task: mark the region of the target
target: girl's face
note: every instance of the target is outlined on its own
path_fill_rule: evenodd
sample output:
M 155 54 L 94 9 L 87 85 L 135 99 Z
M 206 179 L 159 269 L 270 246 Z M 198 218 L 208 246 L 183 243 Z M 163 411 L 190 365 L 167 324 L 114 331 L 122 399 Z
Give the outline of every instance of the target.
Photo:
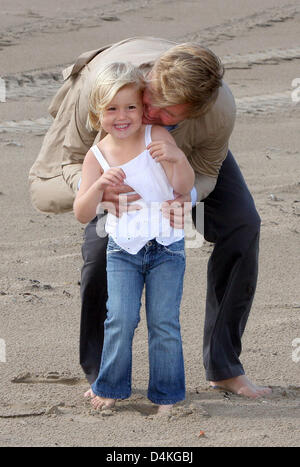
M 112 136 L 119 139 L 124 139 L 135 134 L 141 127 L 142 123 L 143 110 L 142 93 L 135 85 L 127 85 L 118 91 L 114 98 L 106 108 L 102 114 L 101 123 L 103 129 Z

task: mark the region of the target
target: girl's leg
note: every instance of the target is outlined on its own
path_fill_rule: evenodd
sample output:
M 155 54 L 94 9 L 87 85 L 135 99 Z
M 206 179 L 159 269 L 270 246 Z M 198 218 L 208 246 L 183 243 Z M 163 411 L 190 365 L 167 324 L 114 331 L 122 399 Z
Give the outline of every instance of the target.
M 149 359 L 150 373 L 148 393 L 148 397 L 152 402 L 162 405 L 171 405 L 185 398 L 185 385 L 183 356 L 179 317 L 182 294 L 185 265 L 184 239 L 166 247 L 160 245 L 157 250 L 156 257 L 153 256 L 152 266 L 146 275 L 146 308 L 149 342 Z
M 141 302 L 141 298 L 144 282 L 144 278 L 138 265 L 138 259 L 136 255 L 131 255 L 125 252 L 110 239 L 108 244 L 107 255 L 107 281 L 108 285 L 107 318 L 105 322 L 104 341 L 103 350 L 99 374 L 97 380 L 93 383 L 91 387 L 94 394 L 103 398 L 114 399 L 120 399 L 129 398 L 131 391 L 132 339 L 140 318 L 139 314 Z M 94 404 L 98 402 L 93 399 Z

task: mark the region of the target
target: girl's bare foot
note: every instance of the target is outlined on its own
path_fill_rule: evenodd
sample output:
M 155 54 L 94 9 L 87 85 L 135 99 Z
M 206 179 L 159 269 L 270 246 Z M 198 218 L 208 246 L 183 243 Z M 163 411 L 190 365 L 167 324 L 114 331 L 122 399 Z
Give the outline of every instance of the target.
M 250 382 L 245 375 L 241 375 L 236 377 L 214 382 L 211 381 L 210 384 L 213 387 L 227 390 L 236 394 L 255 399 L 263 396 L 268 395 L 272 392 L 271 388 L 258 386 Z
M 97 396 L 93 393 L 93 392 L 91 388 L 89 390 L 84 393 L 84 397 L 87 398 L 91 398 L 91 399 Z
M 95 409 L 112 408 L 114 407 L 115 403 L 115 399 L 104 398 L 96 395 L 91 388 L 83 394 L 85 398 L 89 398 L 91 399 L 91 403 Z
M 159 405 L 157 413 L 157 415 L 167 415 L 172 411 L 173 405 L 174 404 L 170 404 L 166 405 Z
M 94 395 L 94 396 L 91 401 L 91 403 L 96 410 L 109 409 L 114 407 L 115 405 L 116 400 L 114 399 L 106 398 Z

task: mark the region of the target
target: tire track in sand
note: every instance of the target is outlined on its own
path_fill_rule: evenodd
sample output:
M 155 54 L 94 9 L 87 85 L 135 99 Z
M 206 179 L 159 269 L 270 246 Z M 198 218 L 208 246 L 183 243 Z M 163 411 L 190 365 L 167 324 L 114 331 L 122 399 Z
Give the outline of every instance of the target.
M 300 15 L 300 5 L 295 5 L 287 4 L 279 7 L 271 7 L 257 12 L 257 13 L 227 21 L 221 24 L 208 27 L 203 29 L 199 32 L 186 34 L 178 39 L 178 42 L 195 41 L 200 43 L 205 46 L 214 46 L 217 44 L 243 36 L 248 32 L 260 28 L 266 28 L 271 27 L 275 24 L 295 20 Z

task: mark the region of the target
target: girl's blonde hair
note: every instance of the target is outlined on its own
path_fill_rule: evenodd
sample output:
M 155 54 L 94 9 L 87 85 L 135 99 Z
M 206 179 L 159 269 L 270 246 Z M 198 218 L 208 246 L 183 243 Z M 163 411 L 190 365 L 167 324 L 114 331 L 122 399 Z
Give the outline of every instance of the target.
M 151 76 L 151 84 L 153 100 L 153 105 L 160 107 L 165 107 L 180 104 L 189 104 L 188 118 L 195 118 L 205 113 L 214 102 L 218 94 L 218 89 L 222 84 L 222 80 L 224 73 L 224 68 L 219 58 L 210 50 L 201 46 L 197 43 L 188 42 L 175 46 L 168 50 L 159 57 L 154 65 Z
M 99 73 L 92 87 L 89 99 L 89 104 L 87 124 L 89 129 L 99 131 L 101 127 L 101 118 L 104 111 L 116 95 L 124 86 L 131 85 L 135 85 L 138 90 L 143 90 L 145 86 L 145 81 L 143 73 L 140 69 L 128 62 L 116 62 L 104 66 Z

